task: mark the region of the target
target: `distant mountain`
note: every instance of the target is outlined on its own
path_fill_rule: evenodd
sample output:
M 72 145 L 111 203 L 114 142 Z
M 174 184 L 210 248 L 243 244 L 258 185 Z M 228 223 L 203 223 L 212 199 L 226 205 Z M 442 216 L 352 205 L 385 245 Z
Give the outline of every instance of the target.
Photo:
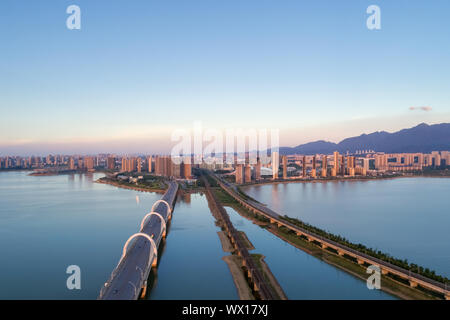
M 423 123 L 414 127 L 396 132 L 390 133 L 383 131 L 371 133 L 345 139 L 338 143 L 334 143 L 321 140 L 300 145 L 292 148 L 288 147 L 280 147 L 280 154 L 288 155 L 289 154 L 314 154 L 319 153 L 328 154 L 338 150 L 341 153 L 352 152 L 359 150 L 373 150 L 379 152 L 393 153 L 412 152 L 418 152 L 427 153 L 439 150 L 450 150 L 450 123 L 446 123 L 431 125 Z

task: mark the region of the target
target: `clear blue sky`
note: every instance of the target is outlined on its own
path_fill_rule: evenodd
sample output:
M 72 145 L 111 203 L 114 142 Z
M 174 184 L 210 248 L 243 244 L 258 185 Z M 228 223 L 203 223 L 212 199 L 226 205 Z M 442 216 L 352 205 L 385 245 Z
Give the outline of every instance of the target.
M 205 127 L 259 127 L 280 129 L 282 145 L 295 145 L 315 139 L 338 140 L 348 136 L 379 130 L 392 131 L 422 123 L 450 122 L 450 2 L 446 0 L 421 1 L 381 0 L 328 1 L 272 0 L 188 0 L 153 1 L 59 0 L 47 1 L 1 0 L 0 5 L 0 154 L 11 153 L 21 154 L 43 152 L 109 152 L 164 151 L 168 148 L 167 137 L 177 127 L 191 128 L 194 121 L 202 121 Z M 381 30 L 371 31 L 366 28 L 366 9 L 371 3 L 381 7 Z M 66 9 L 71 3 L 81 7 L 81 30 L 68 30 Z M 432 106 L 432 111 L 409 110 L 413 106 Z

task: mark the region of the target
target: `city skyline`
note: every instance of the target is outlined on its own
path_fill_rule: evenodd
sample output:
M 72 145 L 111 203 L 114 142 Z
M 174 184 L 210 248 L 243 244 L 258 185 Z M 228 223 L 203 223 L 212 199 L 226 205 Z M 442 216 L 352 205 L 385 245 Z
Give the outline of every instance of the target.
M 87 153 L 95 151 L 132 153 L 140 150 L 164 153 L 172 132 L 179 128 L 189 128 L 194 121 L 202 121 L 210 127 L 221 129 L 228 127 L 259 127 L 280 129 L 280 144 L 286 146 L 322 139 L 336 142 L 346 137 L 379 130 L 394 131 L 423 122 L 431 123 L 450 122 L 450 97 L 448 92 L 450 64 L 446 58 L 450 45 L 445 39 L 449 38 L 450 32 L 444 23 L 450 4 L 442 0 L 425 7 L 409 2 L 378 1 L 382 14 L 382 30 L 370 31 L 366 27 L 368 0 L 357 4 L 325 1 L 319 3 L 288 1 L 281 6 L 267 2 L 229 3 L 212 3 L 201 1 L 187 5 L 180 2 L 175 7 L 155 2 L 137 1 L 134 6 L 78 1 L 82 14 L 82 30 L 68 30 L 65 25 L 67 7 L 72 1 L 61 1 L 57 3 L 31 3 L 24 7 L 14 1 L 3 1 L 0 10 L 8 13 L 0 22 L 0 36 L 11 45 L 0 52 L 0 66 L 6 76 L 0 79 L 0 110 L 0 150 L 10 153 Z

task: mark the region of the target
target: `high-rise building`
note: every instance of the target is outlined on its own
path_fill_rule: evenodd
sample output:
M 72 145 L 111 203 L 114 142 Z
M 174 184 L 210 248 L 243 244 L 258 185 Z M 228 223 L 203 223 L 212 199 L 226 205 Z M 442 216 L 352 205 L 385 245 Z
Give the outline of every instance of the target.
M 175 177 L 173 176 L 179 177 L 181 173 L 180 166 L 181 165 L 175 165 L 172 161 L 171 157 L 169 156 L 155 156 L 155 174 L 157 175 L 171 177 Z
M 69 170 L 75 170 L 75 162 L 73 157 L 70 157 L 69 160 Z
M 93 170 L 94 168 L 94 159 L 91 157 L 85 157 L 84 160 L 84 168 L 89 171 Z
M 272 169 L 273 179 L 278 179 L 279 163 L 279 153 L 277 152 L 272 152 Z
M 257 161 L 255 168 L 255 180 L 260 180 L 261 178 L 261 162 L 259 157 L 258 156 Z
M 334 177 L 336 176 L 339 171 L 339 152 L 337 151 L 336 150 L 333 154 L 333 168 L 331 170 L 331 176 Z
M 322 169 L 321 176 L 323 177 L 327 177 L 327 157 L 328 156 L 324 155 L 322 157 Z
M 166 156 L 165 159 L 165 176 L 166 176 L 170 177 L 175 176 L 174 171 L 174 166 L 170 156 Z
M 142 168 L 141 159 L 139 156 L 136 160 L 137 164 L 137 172 L 140 173 L 142 172 Z
M 146 159 L 146 169 L 150 174 L 152 171 L 152 157 L 150 156 L 149 155 Z
M 157 155 L 156 157 L 155 155 L 155 171 L 154 171 L 156 175 L 161 175 L 161 167 L 162 163 L 161 162 L 161 157 Z
M 311 177 L 316 178 L 317 174 L 316 165 L 316 155 L 314 155 L 312 161 Z
M 192 164 L 183 162 L 181 165 L 181 177 L 185 179 L 190 179 L 192 174 L 191 171 L 191 165 Z
M 302 177 L 305 178 L 306 176 L 306 157 L 304 154 L 302 161 Z
M 116 169 L 115 168 L 115 158 L 113 157 L 108 157 L 107 160 L 107 169 L 112 170 Z
M 243 164 L 236 164 L 235 167 L 235 182 L 238 184 L 242 184 L 244 182 L 243 179 Z
M 284 156 L 282 156 L 282 160 L 283 174 L 283 179 L 287 179 L 287 158 L 284 154 Z
M 386 154 L 376 154 L 375 157 L 375 169 L 378 170 L 387 170 L 388 164 L 388 159 Z
M 130 172 L 136 172 L 138 168 L 137 166 L 138 160 L 137 162 L 137 158 L 133 157 L 134 158 L 129 159 L 129 166 Z
M 78 169 L 82 170 L 83 168 L 84 170 L 84 162 L 82 158 L 80 157 L 79 156 L 77 163 Z
M 251 167 L 248 163 L 246 166 L 245 164 L 244 171 L 244 182 L 247 183 L 251 182 Z

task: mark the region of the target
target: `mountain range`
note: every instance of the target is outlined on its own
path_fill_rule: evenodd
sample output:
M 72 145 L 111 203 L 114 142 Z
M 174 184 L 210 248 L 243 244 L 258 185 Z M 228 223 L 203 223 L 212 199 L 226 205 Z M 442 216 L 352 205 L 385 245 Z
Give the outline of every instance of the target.
M 293 147 L 280 147 L 280 154 L 286 155 L 293 154 L 328 154 L 338 150 L 340 153 L 353 152 L 360 150 L 373 150 L 377 152 L 394 153 L 410 153 L 414 152 L 429 153 L 433 151 L 450 150 L 450 123 L 445 123 L 430 125 L 422 123 L 414 127 L 391 133 L 384 131 L 375 132 L 345 139 L 338 143 L 321 140 L 300 145 Z

